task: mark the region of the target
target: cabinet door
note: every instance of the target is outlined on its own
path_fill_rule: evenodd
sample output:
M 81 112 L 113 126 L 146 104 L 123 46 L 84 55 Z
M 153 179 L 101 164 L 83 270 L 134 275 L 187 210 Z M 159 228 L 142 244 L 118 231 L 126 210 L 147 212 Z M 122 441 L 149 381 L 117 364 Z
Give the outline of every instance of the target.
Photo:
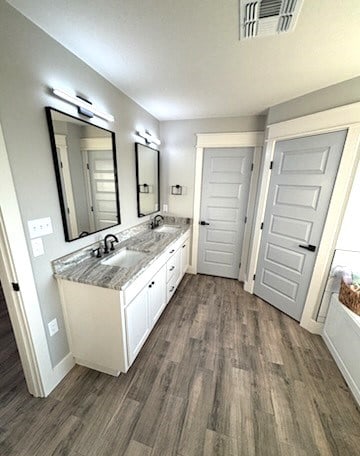
M 127 348 L 129 365 L 131 365 L 146 339 L 150 331 L 148 313 L 148 287 L 145 287 L 129 304 L 125 309 L 126 328 L 127 336 Z
M 148 286 L 148 295 L 149 317 L 149 325 L 151 329 L 154 326 L 161 313 L 163 309 L 166 304 L 166 265 L 164 265 L 157 273 L 153 278 Z
M 190 240 L 189 238 L 185 240 L 181 247 L 181 278 L 184 275 L 189 265 L 189 257 L 190 251 L 189 253 L 190 247 Z

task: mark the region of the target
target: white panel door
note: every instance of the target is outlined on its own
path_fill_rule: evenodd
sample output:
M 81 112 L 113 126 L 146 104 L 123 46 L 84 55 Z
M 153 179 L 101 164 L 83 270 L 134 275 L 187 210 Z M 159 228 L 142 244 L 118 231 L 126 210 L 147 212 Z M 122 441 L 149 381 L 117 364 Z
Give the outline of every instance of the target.
M 254 293 L 297 320 L 301 317 L 317 253 L 339 164 L 347 131 L 330 133 L 282 141 L 276 144 L 263 227 L 263 231 L 255 280 Z
M 88 150 L 88 157 L 90 187 L 93 217 L 95 230 L 100 230 L 115 225 L 119 222 L 117 216 L 116 189 L 115 184 L 115 179 L 112 150 Z
M 248 201 L 254 148 L 244 147 L 238 148 L 205 149 L 204 154 L 200 220 L 200 226 L 198 254 L 198 272 L 211 275 L 238 279 Z

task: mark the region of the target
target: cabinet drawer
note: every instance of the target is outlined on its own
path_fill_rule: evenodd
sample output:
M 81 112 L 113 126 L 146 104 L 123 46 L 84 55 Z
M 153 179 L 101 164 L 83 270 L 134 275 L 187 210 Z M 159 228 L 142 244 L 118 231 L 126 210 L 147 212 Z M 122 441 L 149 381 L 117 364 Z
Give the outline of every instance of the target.
M 167 275 L 166 277 L 168 283 L 173 277 L 177 277 L 180 273 L 180 251 L 178 250 L 167 262 Z
M 167 285 L 167 301 L 168 303 L 175 292 L 176 290 L 176 282 L 173 280 L 171 280 Z

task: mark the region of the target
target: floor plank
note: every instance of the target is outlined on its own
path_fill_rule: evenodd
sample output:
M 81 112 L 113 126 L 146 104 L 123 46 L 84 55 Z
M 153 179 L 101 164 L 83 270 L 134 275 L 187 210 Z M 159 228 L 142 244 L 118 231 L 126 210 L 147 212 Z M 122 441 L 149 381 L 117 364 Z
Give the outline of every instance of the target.
M 272 456 L 355 456 L 360 445 L 360 414 L 348 388 L 321 338 L 307 332 L 293 320 L 255 296 L 247 294 L 240 283 L 234 280 L 200 275 L 186 275 L 129 372 L 116 378 L 77 365 L 47 399 L 32 398 L 27 392 L 6 309 L 0 295 L 0 454 L 6 456 L 61 456 Z

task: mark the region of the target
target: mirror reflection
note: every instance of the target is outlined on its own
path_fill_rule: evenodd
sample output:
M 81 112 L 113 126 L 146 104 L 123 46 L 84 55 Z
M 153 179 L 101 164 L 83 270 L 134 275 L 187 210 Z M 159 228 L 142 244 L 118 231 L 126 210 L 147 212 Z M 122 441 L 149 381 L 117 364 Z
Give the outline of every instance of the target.
M 51 108 L 46 108 L 51 142 L 66 241 L 70 241 L 116 225 L 120 223 L 120 216 L 116 165 L 115 134 L 109 131 Z
M 145 145 L 138 143 L 135 144 L 136 152 L 136 166 L 137 188 L 138 217 L 142 217 L 153 213 L 159 211 L 160 207 L 159 180 L 159 151 Z

